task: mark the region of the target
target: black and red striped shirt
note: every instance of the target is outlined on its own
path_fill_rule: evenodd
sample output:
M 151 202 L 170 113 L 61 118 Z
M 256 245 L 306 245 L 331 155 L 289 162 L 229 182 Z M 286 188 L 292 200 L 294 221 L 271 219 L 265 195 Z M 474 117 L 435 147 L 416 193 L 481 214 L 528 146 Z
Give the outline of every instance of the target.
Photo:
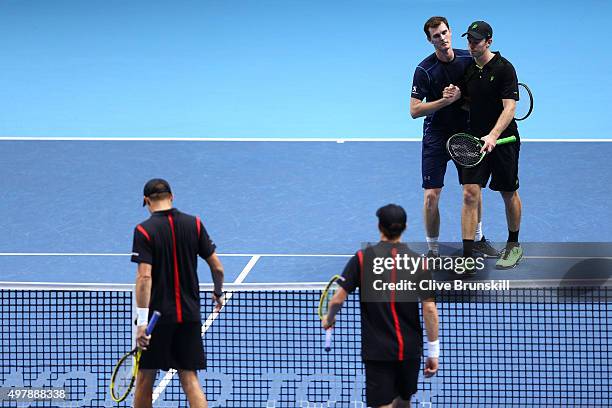
M 423 332 L 419 315 L 419 306 L 417 300 L 433 297 L 433 293 L 421 291 L 417 293 L 418 297 L 410 296 L 411 301 L 407 301 L 405 296 L 391 294 L 387 301 L 364 301 L 363 297 L 364 290 L 360 289 L 361 331 L 362 359 L 366 361 L 399 361 L 421 357 L 423 345 Z M 350 293 L 361 287 L 366 282 L 363 274 L 373 270 L 374 257 L 390 257 L 394 258 L 396 254 L 406 254 L 410 257 L 420 257 L 403 243 L 395 244 L 380 242 L 359 251 L 349 260 L 342 274 L 343 280 L 339 280 L 338 284 Z M 431 279 L 429 273 L 421 271 L 412 278 L 417 282 L 423 279 Z
M 210 238 L 201 220 L 197 217 L 183 213 L 176 209 L 154 212 L 149 219 L 135 227 L 131 262 L 152 264 L 152 287 L 149 307 L 151 311 L 158 310 L 163 314 L 159 323 L 201 321 L 199 282 L 197 272 L 197 259 L 198 255 L 203 259 L 210 257 L 215 251 L 216 247 Z

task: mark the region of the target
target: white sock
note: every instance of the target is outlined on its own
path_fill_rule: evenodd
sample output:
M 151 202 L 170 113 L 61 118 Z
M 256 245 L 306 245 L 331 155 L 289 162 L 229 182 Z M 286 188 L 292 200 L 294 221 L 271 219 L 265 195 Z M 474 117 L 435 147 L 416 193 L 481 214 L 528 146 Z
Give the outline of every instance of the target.
M 483 236 L 482 229 L 482 222 L 479 222 L 477 225 L 475 235 L 475 242 L 477 242 L 481 240 Z
M 428 249 L 432 251 L 437 254 L 439 253 L 439 247 L 438 238 L 440 237 L 426 237 L 427 242 L 428 246 Z

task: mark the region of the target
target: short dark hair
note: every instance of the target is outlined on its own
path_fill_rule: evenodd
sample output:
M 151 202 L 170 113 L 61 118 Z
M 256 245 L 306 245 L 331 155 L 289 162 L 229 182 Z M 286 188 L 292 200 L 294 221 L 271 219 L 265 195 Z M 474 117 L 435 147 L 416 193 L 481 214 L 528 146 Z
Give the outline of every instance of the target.
M 388 229 L 379 224 L 379 228 L 386 238 L 393 240 L 399 238 L 402 234 L 406 228 L 406 226 L 405 225 L 400 227 L 399 225 L 394 227 L 399 229 Z
M 443 23 L 445 24 L 447 28 L 450 28 L 449 24 L 446 18 L 441 16 L 433 16 L 427 20 L 424 26 L 424 31 L 426 35 L 428 40 L 431 40 L 430 36 L 429 29 L 438 27 L 439 25 Z
M 172 197 L 172 193 L 166 192 L 163 192 L 159 193 L 155 193 L 151 194 L 148 198 L 152 201 L 155 202 L 167 199 Z
M 377 210 L 376 214 L 379 220 L 379 229 L 388 239 L 395 239 L 401 236 L 406 228 L 407 216 L 405 211 L 401 206 L 394 204 L 389 204 L 382 207 Z

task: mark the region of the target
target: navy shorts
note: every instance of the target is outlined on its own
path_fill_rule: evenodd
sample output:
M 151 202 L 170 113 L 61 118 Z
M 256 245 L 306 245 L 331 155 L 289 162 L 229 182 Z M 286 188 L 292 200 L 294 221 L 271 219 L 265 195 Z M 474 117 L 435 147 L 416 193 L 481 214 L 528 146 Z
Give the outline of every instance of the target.
M 446 142 L 450 134 L 446 135 L 442 134 L 428 134 L 424 136 L 422 144 L 422 188 L 427 189 L 442 188 L 444 185 L 444 179 L 447 167 L 448 161 L 452 161 L 446 149 Z M 461 185 L 462 175 L 461 169 L 456 165 L 459 183 Z
M 373 407 L 390 404 L 393 400 L 399 396 L 404 400 L 409 400 L 417 391 L 419 373 L 421 362 L 421 358 L 415 358 L 402 361 L 364 361 L 366 376 L 366 399 L 368 407 Z
M 156 325 L 151 335 L 149 346 L 142 354 L 139 367 L 145 369 L 160 369 L 167 371 L 171 368 L 177 369 L 194 370 L 206 369 L 206 360 L 201 333 L 201 322 L 185 322 L 179 323 L 160 324 Z
M 520 141 L 517 142 L 496 146 L 491 153 L 486 156 L 480 164 L 475 167 L 462 169 L 462 179 L 465 184 L 479 184 L 484 188 L 487 184 L 490 177 L 491 179 L 489 186 L 491 190 L 503 192 L 513 192 L 519 189 L 518 167 L 520 147 Z

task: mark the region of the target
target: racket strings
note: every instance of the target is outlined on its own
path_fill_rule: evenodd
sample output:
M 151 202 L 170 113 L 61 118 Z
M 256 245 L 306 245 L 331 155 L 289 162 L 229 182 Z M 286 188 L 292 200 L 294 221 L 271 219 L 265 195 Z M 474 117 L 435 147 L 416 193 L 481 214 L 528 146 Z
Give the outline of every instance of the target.
M 330 287 L 322 297 L 320 303 L 321 309 L 320 307 L 321 317 L 323 317 L 327 315 L 329 302 L 330 300 L 333 296 L 333 289 L 331 288 Z
M 114 380 L 114 387 L 113 385 L 114 392 L 117 397 L 121 397 L 125 395 L 129 391 L 132 384 L 134 372 L 135 362 L 135 356 L 130 356 L 124 359 L 120 365 L 117 369 L 116 374 Z
M 516 103 L 515 110 L 515 119 L 522 120 L 528 117 L 533 109 L 533 105 L 532 96 L 526 86 L 520 82 L 518 87 L 519 95 L 519 99 Z
M 520 99 L 516 102 L 515 115 L 517 118 L 521 118 L 525 116 L 527 112 L 529 107 L 529 103 L 526 99 L 526 95 L 520 94 L 519 97 Z
M 468 138 L 456 137 L 449 142 L 449 150 L 453 159 L 459 163 L 465 165 L 472 165 L 476 164 L 480 161 L 482 154 L 480 151 L 481 147 L 478 143 Z

